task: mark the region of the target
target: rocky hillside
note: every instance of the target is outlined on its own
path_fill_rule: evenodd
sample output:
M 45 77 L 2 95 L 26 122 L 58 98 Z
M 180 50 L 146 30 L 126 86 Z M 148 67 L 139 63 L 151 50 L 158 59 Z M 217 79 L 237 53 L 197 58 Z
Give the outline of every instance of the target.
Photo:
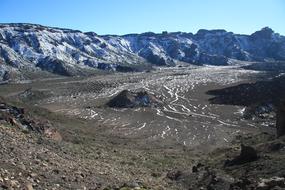
M 0 24 L 0 80 L 6 80 L 27 72 L 42 71 L 42 70 L 66 76 L 80 74 L 84 73 L 91 68 L 107 70 L 129 71 L 142 70 L 148 65 L 171 66 L 181 62 L 196 64 L 228 65 L 233 60 L 252 61 L 285 60 L 285 37 L 273 32 L 273 30 L 267 27 L 250 35 L 240 35 L 222 30 L 200 30 L 195 34 L 182 32 L 170 33 L 164 32 L 160 34 L 151 33 L 135 34 L 131 34 L 122 36 L 108 35 L 100 36 L 93 32 L 83 32 L 75 30 L 55 28 L 31 24 Z

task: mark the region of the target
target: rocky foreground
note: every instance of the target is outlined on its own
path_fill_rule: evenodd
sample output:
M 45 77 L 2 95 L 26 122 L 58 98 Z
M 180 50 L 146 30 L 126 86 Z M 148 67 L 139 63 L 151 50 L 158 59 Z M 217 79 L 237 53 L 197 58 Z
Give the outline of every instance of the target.
M 50 116 L 54 122 L 40 129 L 25 127 L 37 123 L 39 117 L 39 113 L 47 116 L 51 113 L 34 108 L 37 110 L 20 108 L 11 103 L 8 104 L 1 99 L 0 120 L 0 153 L 0 189 L 108 189 L 141 189 L 162 188 L 167 186 L 167 179 L 164 174 L 175 161 L 159 160 L 160 155 L 150 150 L 132 150 L 116 141 L 109 143 L 104 141 L 106 137 L 99 137 L 91 131 L 83 131 L 79 128 L 73 128 L 72 125 L 66 126 L 60 126 L 58 130 L 54 129 L 58 120 L 65 119 L 54 116 Z M 176 155 L 177 160 L 185 162 L 183 165 L 189 164 L 193 159 L 185 160 L 184 156 Z M 169 153 L 165 153 L 165 157 L 170 157 L 177 154 L 176 150 L 169 150 Z M 26 110 L 18 114 L 11 114 L 19 110 Z M 23 122 L 23 118 L 29 118 L 28 122 Z M 70 118 L 71 122 L 79 122 Z M 30 117 L 33 113 L 36 117 Z M 53 131 L 48 133 L 44 131 Z M 166 161 L 170 163 L 162 163 Z M 174 189 L 176 185 L 172 185 Z

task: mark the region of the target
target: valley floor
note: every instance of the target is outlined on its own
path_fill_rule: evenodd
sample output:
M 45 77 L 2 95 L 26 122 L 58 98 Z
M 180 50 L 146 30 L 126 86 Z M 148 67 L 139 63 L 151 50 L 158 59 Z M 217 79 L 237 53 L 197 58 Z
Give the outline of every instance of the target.
M 272 120 L 247 120 L 243 119 L 244 106 L 212 104 L 208 100 L 214 96 L 209 95 L 208 91 L 266 79 L 273 76 L 260 71 L 245 70 L 236 66 L 226 67 L 205 66 L 201 67 L 158 68 L 154 71 L 141 73 L 118 73 L 110 75 L 84 78 L 61 78 L 46 80 L 37 80 L 19 84 L 8 84 L 0 86 L 0 94 L 9 102 L 27 108 L 30 112 L 50 120 L 59 131 L 63 139 L 60 143 L 52 141 L 33 133 L 24 134 L 10 126 L 1 126 L 0 130 L 3 137 L 1 141 L 1 177 L 3 182 L 8 176 L 10 183 L 14 178 L 19 185 L 30 183 L 36 189 L 117 189 L 188 189 L 191 185 L 187 183 L 173 181 L 169 173 L 177 170 L 182 171 L 191 170 L 194 165 L 201 161 L 219 167 L 226 151 L 234 152 L 239 144 L 236 137 L 260 134 L 266 132 L 261 138 L 272 140 L 274 130 Z M 128 108 L 111 108 L 105 105 L 112 97 L 126 89 L 133 91 L 144 90 L 160 99 L 164 103 L 159 106 Z M 208 153 L 214 150 L 213 157 L 209 157 Z M 256 145 L 257 141 L 250 144 Z M 218 152 L 217 148 L 224 151 Z

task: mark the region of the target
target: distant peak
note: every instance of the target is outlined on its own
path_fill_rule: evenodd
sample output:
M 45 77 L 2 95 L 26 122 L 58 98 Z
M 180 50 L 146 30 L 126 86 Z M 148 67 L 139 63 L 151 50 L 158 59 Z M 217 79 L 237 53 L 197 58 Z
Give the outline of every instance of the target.
M 271 28 L 267 26 L 267 27 L 262 28 L 260 31 L 265 31 L 269 32 L 274 33 L 274 32 Z
M 271 35 L 275 32 L 269 27 L 265 27 L 260 30 L 255 32 L 251 35 L 252 38 L 256 39 L 258 38 L 269 39 L 273 36 Z
M 226 34 L 227 32 L 226 30 L 222 29 L 206 30 L 208 29 L 200 29 L 195 35 L 196 37 L 201 38 L 205 37 L 207 34 L 218 35 Z

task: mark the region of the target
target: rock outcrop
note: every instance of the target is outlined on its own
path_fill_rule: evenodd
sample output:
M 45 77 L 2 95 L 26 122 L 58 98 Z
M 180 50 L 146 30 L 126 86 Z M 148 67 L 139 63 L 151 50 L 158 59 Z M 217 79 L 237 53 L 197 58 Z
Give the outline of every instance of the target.
M 143 107 L 148 107 L 157 106 L 162 103 L 160 99 L 159 99 L 153 95 L 145 91 L 133 92 L 128 90 L 124 90 L 118 94 L 107 103 L 107 106 L 115 108 L 124 108 Z
M 59 132 L 52 125 L 49 121 L 38 118 L 36 118 L 32 116 L 27 113 L 26 109 L 18 107 L 5 103 L 4 101 L 0 99 L 0 124 L 9 125 L 25 132 L 34 132 L 42 135 L 48 138 L 52 139 L 56 141 L 60 141 L 63 139 L 62 138 Z

